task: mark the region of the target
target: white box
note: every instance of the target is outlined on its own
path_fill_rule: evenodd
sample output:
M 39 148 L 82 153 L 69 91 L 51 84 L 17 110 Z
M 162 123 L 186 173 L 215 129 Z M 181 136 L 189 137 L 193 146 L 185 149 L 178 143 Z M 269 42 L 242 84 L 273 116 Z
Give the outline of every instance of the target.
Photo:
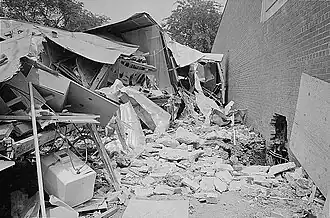
M 93 197 L 94 187 L 96 177 L 96 173 L 86 164 L 76 156 L 73 152 L 65 150 L 61 150 L 47 156 L 41 157 L 41 161 L 43 176 L 43 181 L 45 190 L 49 195 L 53 195 L 60 199 L 72 207 L 76 206 L 89 200 Z M 75 171 L 70 160 L 70 156 L 71 158 L 75 169 L 79 169 L 83 165 L 84 165 L 79 174 Z

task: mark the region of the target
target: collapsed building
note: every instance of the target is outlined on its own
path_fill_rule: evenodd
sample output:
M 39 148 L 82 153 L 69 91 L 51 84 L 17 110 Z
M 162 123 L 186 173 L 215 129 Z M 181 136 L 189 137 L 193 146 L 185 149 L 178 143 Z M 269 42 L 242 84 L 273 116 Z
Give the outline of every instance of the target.
M 228 75 L 222 70 L 223 54 L 205 54 L 174 41 L 148 13 L 138 13 L 123 21 L 94 28 L 83 32 L 69 32 L 29 23 L 1 19 L 1 38 L 0 83 L 1 156 L 0 169 L 2 174 L 0 182 L 6 187 L 2 200 L 3 210 L 11 208 L 10 215 L 14 217 L 37 217 L 45 208 L 51 217 L 108 217 L 120 212 L 125 217 L 155 217 L 153 209 L 162 208 L 161 212 L 171 211 L 173 217 L 188 217 L 191 206 L 189 200 L 194 199 L 201 203 L 217 204 L 218 195 L 233 191 L 242 191 L 246 197 L 274 205 L 273 198 L 297 202 L 305 209 L 293 212 L 304 215 L 308 212 L 307 207 L 317 211 L 327 203 L 310 178 L 294 162 L 282 161 L 279 165 L 267 166 L 265 140 L 245 125 L 247 114 L 246 108 L 233 108 L 234 102 L 226 95 Z M 26 162 L 36 163 L 42 173 L 35 172 L 29 180 L 21 169 L 31 165 Z M 151 196 L 172 196 L 184 199 L 167 201 L 150 201 Z M 13 180 L 18 177 L 30 183 L 10 185 L 8 179 Z M 281 125 L 275 122 L 274 126 L 283 129 Z M 41 187 L 47 192 L 45 199 Z M 39 148 L 42 155 L 38 161 Z M 38 192 L 35 179 L 38 178 Z

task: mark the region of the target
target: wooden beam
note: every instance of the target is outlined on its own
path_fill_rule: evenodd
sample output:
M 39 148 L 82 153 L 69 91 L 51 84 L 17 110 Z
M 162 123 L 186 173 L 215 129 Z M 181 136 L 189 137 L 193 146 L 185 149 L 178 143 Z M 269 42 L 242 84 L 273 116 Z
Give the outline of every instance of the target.
M 41 163 L 39 147 L 38 141 L 37 130 L 36 115 L 34 101 L 33 91 L 33 87 L 32 82 L 29 82 L 30 99 L 31 105 L 32 122 L 33 132 L 34 143 L 36 160 L 37 170 L 38 187 L 39 193 L 39 198 L 41 207 L 41 211 L 42 217 L 46 217 L 47 216 L 45 206 L 44 196 L 43 181 L 42 176 Z
M 33 150 L 34 144 L 34 140 L 33 136 L 31 136 L 16 142 L 15 141 L 13 145 L 14 155 L 15 158 L 19 157 L 28 152 Z M 38 134 L 38 138 L 39 146 L 43 146 L 45 144 L 58 138 L 60 137 L 57 135 L 55 130 L 51 130 L 49 131 L 42 132 Z M 59 131 L 63 132 L 63 131 L 67 130 L 67 132 L 73 131 L 72 130 L 74 125 L 70 124 L 59 128 Z
M 104 64 L 97 76 L 93 81 L 91 87 L 90 85 L 90 90 L 95 91 L 93 90 L 99 89 L 101 84 L 102 84 L 103 81 L 106 76 L 106 74 L 110 68 L 110 65 Z
M 112 167 L 110 159 L 98 133 L 97 129 L 95 124 L 87 124 L 87 126 L 89 129 L 93 138 L 99 153 L 107 171 L 110 177 L 114 187 L 116 191 L 119 191 L 120 189 L 119 183 L 117 179 L 114 171 Z

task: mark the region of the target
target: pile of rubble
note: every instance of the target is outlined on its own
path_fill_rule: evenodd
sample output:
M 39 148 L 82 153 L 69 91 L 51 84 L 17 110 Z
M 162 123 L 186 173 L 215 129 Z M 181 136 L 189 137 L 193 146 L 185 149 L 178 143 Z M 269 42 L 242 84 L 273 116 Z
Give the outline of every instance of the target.
M 170 128 L 167 133 L 146 135 L 147 145 L 141 152 L 132 156 L 123 153 L 113 159 L 113 165 L 122 187 L 121 191 L 102 193 L 110 204 L 122 205 L 123 209 L 130 206 L 130 201 L 149 200 L 183 200 L 190 202 L 194 199 L 207 204 L 217 204 L 220 196 L 227 192 L 239 192 L 244 199 L 251 203 L 256 202 L 263 204 L 271 204 L 272 202 L 283 201 L 291 205 L 290 217 L 302 217 L 308 213 L 319 214 L 324 203 L 324 198 L 310 179 L 306 175 L 301 167 L 296 167 L 295 163 L 290 162 L 272 166 L 262 165 L 246 165 L 246 158 L 241 152 L 251 150 L 251 143 L 259 151 L 264 145 L 264 141 L 253 132 L 243 125 L 228 127 L 191 125 L 191 120 L 176 120 L 173 124 L 177 129 Z M 112 153 L 116 146 L 115 140 L 106 144 L 108 152 Z M 133 217 L 130 210 L 124 211 L 124 217 Z M 233 143 L 234 130 L 237 138 L 236 147 Z M 271 217 L 275 214 L 263 214 L 263 217 Z M 195 213 L 191 204 L 189 208 L 190 213 Z M 285 217 L 279 215 L 275 217 Z

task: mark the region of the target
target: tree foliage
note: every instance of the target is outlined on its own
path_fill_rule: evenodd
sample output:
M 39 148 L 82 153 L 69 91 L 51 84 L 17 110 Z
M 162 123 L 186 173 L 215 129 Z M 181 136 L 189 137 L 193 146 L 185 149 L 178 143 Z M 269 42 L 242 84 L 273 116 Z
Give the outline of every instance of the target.
M 83 31 L 90 28 L 103 24 L 105 22 L 111 20 L 105 16 L 101 16 L 94 14 L 88 10 L 84 9 L 84 4 L 76 0 L 2 0 L 1 5 L 0 16 L 28 22 L 32 22 L 56 28 L 59 28 L 71 31 Z
M 166 22 L 163 24 L 163 28 L 170 34 L 173 39 L 180 43 L 196 49 L 202 52 L 210 52 L 218 30 L 220 23 L 222 14 L 220 10 L 222 6 L 215 1 L 211 0 L 178 0 L 176 3 L 176 9 L 172 11 L 171 15 L 163 20 Z

